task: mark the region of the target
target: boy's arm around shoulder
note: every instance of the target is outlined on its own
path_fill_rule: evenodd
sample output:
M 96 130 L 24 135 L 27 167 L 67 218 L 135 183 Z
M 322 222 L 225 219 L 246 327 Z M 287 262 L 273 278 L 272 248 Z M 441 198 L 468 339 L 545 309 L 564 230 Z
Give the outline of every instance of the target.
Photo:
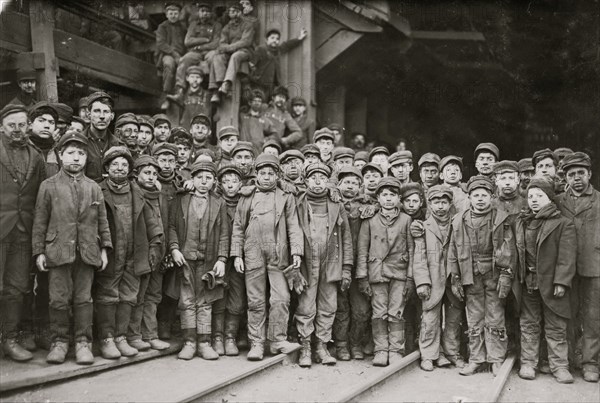
M 107 215 L 106 205 L 104 199 L 103 193 L 99 185 L 94 182 L 92 183 L 95 187 L 95 192 L 98 194 L 97 199 L 99 203 L 98 208 L 98 234 L 100 238 L 100 248 L 111 249 L 113 248 L 108 220 Z
M 285 204 L 285 211 L 288 236 L 291 254 L 293 256 L 304 256 L 304 246 L 303 233 L 299 224 L 297 208 L 294 196 L 290 194 L 285 194 L 286 199 Z
M 45 239 L 51 212 L 51 197 L 49 193 L 49 187 L 47 179 L 41 185 L 38 192 L 34 214 L 34 220 L 32 230 L 32 256 L 36 256 L 45 253 Z

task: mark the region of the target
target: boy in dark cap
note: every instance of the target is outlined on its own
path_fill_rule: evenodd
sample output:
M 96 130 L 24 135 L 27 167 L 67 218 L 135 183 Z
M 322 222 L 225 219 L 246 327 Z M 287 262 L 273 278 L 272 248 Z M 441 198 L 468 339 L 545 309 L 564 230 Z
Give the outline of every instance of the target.
M 231 253 L 236 271 L 245 275 L 248 303 L 248 338 L 251 343 L 251 348 L 247 356 L 248 360 L 262 360 L 264 353 L 264 342 L 269 339 L 271 353 L 288 353 L 299 345 L 287 341 L 287 333 L 290 297 L 290 288 L 300 293 L 305 283 L 299 272 L 304 249 L 304 243 L 298 221 L 294 196 L 286 193 L 277 187 L 277 175 L 280 167 L 277 158 L 267 154 L 261 154 L 256 161 L 256 185 L 250 194 L 239 199 L 236 211 L 231 242 Z M 270 288 L 270 297 L 267 303 L 267 282 Z M 268 304 L 268 329 L 264 329 L 267 318 L 267 306 Z
M 335 147 L 332 152 L 332 162 L 331 166 L 332 170 L 330 181 L 331 182 L 337 185 L 338 177 L 338 172 L 344 167 L 349 167 L 353 165 L 353 163 L 355 152 L 351 148 L 345 147 Z
M 370 197 L 373 202 L 376 202 L 376 191 L 378 184 L 383 177 L 383 172 L 380 166 L 372 163 L 368 163 L 362 167 L 361 172 L 363 177 L 364 183 L 364 192 L 366 196 Z
M 58 118 L 56 122 L 56 130 L 53 135 L 56 142 L 64 134 L 69 127 L 71 123 L 73 115 L 73 109 L 69 106 L 63 103 L 52 103 L 51 105 L 56 111 L 58 115 Z
M 296 149 L 302 147 L 303 143 L 303 133 L 298 124 L 291 116 L 287 109 L 287 102 L 289 98 L 289 94 L 287 88 L 280 86 L 273 90 L 271 98 L 271 103 L 265 112 L 263 117 L 269 119 L 281 142 L 284 149 Z
M 90 123 L 89 113 L 88 108 L 88 98 L 89 97 L 85 96 L 79 99 L 78 104 L 78 116 L 85 122 L 86 126 Z
M 497 197 L 492 200 L 492 206 L 497 209 L 505 211 L 508 215 L 515 215 L 527 208 L 527 200 L 519 194 L 519 169 L 516 161 L 503 160 L 494 164 L 493 170 L 497 192 Z
M 480 143 L 476 148 L 474 152 L 475 166 L 479 174 L 484 176 L 491 177 L 493 173 L 493 166 L 499 159 L 499 149 L 495 144 L 491 143 Z
M 404 309 L 408 295 L 407 288 L 407 280 L 412 280 L 414 245 L 410 230 L 410 217 L 402 212 L 399 207 L 400 197 L 400 182 L 395 178 L 387 177 L 380 180 L 375 192 L 380 208 L 379 212 L 362 223 L 358 240 L 358 258 L 356 276 L 360 292 L 371 297 L 372 315 L 371 322 L 375 347 L 374 366 L 384 366 L 401 358 L 405 352 Z
M 548 176 L 554 179 L 556 176 L 558 164 L 558 158 L 555 153 L 551 150 L 547 148 L 545 149 L 539 150 L 534 153 L 532 159 L 532 163 L 535 169 L 535 175 L 539 176 L 544 175 Z
M 58 158 L 54 149 L 56 144 L 54 136 L 57 130 L 56 126 L 58 121 L 58 113 L 54 106 L 44 101 L 41 101 L 34 105 L 30 110 L 28 114 L 29 126 L 29 139 L 43 156 L 46 163 L 46 172 L 48 177 L 55 175 L 59 170 Z
M 583 325 L 582 348 L 582 365 L 584 380 L 590 382 L 598 382 L 599 378 L 598 364 L 600 324 L 600 255 L 597 250 L 600 243 L 600 193 L 594 189 L 590 181 L 592 174 L 592 165 L 590 157 L 584 152 L 575 152 L 564 157 L 562 164 L 568 186 L 567 190 L 556 198 L 558 206 L 564 216 L 574 221 L 577 234 L 576 259 L 576 276 L 573 282 L 572 294 L 580 294 L 571 298 L 572 317 L 579 313 Z M 573 341 L 574 335 L 569 335 L 569 341 Z M 575 244 L 570 246 L 575 249 Z
M 389 151 L 386 147 L 382 146 L 378 146 L 373 148 L 369 153 L 369 162 L 379 165 L 384 173 L 388 173 L 389 164 L 388 160 L 389 156 Z
M 307 107 L 307 103 L 305 99 L 301 97 L 294 97 L 291 101 L 291 114 L 294 119 L 302 131 L 303 135 L 302 140 L 297 142 L 295 145 L 295 149 L 299 149 L 311 141 L 312 134 L 316 131 L 316 122 L 308 116 Z
M 58 141 L 57 148 L 61 162 L 61 171 L 56 175 L 44 181 L 40 187 L 37 200 L 32 234 L 33 254 L 36 260 L 36 265 L 40 271 L 49 271 L 49 284 L 50 304 L 49 313 L 52 337 L 51 349 L 46 359 L 50 363 L 64 363 L 68 349 L 70 321 L 69 310 L 73 312 L 75 347 L 76 360 L 78 364 L 92 364 L 94 359 L 91 350 L 93 310 L 91 290 L 95 271 L 103 271 L 108 263 L 108 250 L 112 249 L 112 245 L 103 194 L 100 186 L 83 174 L 87 156 L 88 139 L 81 134 L 74 132 L 68 132 Z
M 518 161 L 519 175 L 519 192 L 522 197 L 527 198 L 527 186 L 529 185 L 530 181 L 534 174 L 535 170 L 532 163 L 532 158 L 525 158 Z
M 434 185 L 426 192 L 431 215 L 424 223 L 424 236 L 414 238 L 415 246 L 413 274 L 417 293 L 422 302 L 422 315 L 419 342 L 419 347 L 421 354 L 421 368 L 426 371 L 433 371 L 434 363 L 439 367 L 444 367 L 450 365 L 452 361 L 458 365 L 464 365 L 464 361 L 460 355 L 460 322 L 464 305 L 449 293 L 444 300 L 447 282 L 451 274 L 446 269 L 447 246 L 450 235 L 451 208 L 453 195 L 452 189 L 446 185 Z M 445 312 L 445 328 L 442 341 L 442 304 Z M 450 362 L 446 356 L 450 356 Z
M 353 165 L 359 169 L 359 170 L 363 168 L 368 162 L 368 152 L 366 151 L 357 151 L 355 154 Z
M 26 107 L 22 105 L 9 104 L 0 110 L 0 174 L 3 179 L 0 194 L 0 240 L 2 244 L 0 259 L 0 319 L 2 327 L 2 345 L 4 353 L 15 361 L 28 361 L 34 356 L 18 343 L 19 326 L 22 318 L 24 298 L 30 286 L 32 231 L 34 210 L 39 187 L 46 176 L 44 157 L 34 146 L 27 141 L 28 120 Z M 35 347 L 32 343 L 28 343 L 28 347 Z
M 86 129 L 87 124 L 83 119 L 78 116 L 73 116 L 71 122 L 71 123 L 67 129 L 68 130 L 73 130 L 78 132 L 81 133 Z
M 154 139 L 152 145 L 152 147 L 166 143 L 170 135 L 171 127 L 171 122 L 168 117 L 164 114 L 157 114 L 153 116 L 151 121 L 153 125 L 154 129 Z
M 428 189 L 433 186 L 439 184 L 440 178 L 440 167 L 439 169 L 440 158 L 437 154 L 433 153 L 426 153 L 419 158 L 418 164 L 419 174 L 424 192 L 427 192 Z
M 38 101 L 36 99 L 36 86 L 37 82 L 36 71 L 32 69 L 19 69 L 16 73 L 17 82 L 19 89 L 19 94 L 6 105 L 23 105 L 28 112 Z
M 192 152 L 193 144 L 192 135 L 185 129 L 181 127 L 177 127 L 173 129 L 169 138 L 169 143 L 174 144 L 178 150 L 176 161 L 176 173 L 181 177 L 185 176 L 185 180 L 189 179 L 188 175 L 183 175 L 183 171 L 188 168 L 192 159 Z
M 165 15 L 167 19 L 159 25 L 156 31 L 156 46 L 158 53 L 158 60 L 157 65 L 162 74 L 163 85 L 162 87 L 163 93 L 170 94 L 173 90 L 176 70 L 181 58 L 187 52 L 184 43 L 186 33 L 186 29 L 184 23 L 178 19 L 182 6 L 175 2 L 167 2 L 165 5 Z
M 211 347 L 212 319 L 212 304 L 223 296 L 223 286 L 216 286 L 211 289 L 205 279 L 205 275 L 220 279 L 225 273 L 225 264 L 229 256 L 230 234 L 225 203 L 213 194 L 216 172 L 214 162 L 200 162 L 192 165 L 191 172 L 194 183 L 194 193 L 179 194 L 170 207 L 169 218 L 169 247 L 174 263 L 181 268 L 181 292 L 180 297 L 181 325 L 184 337 L 184 345 L 178 356 L 180 359 L 189 360 L 196 354 L 207 360 L 214 360 L 220 357 Z
M 298 192 L 306 189 L 304 178 L 304 171 L 303 167 L 305 159 L 304 155 L 299 150 L 288 150 L 279 156 L 283 176 L 283 180 L 295 187 L 294 194 L 298 194 Z
M 115 123 L 115 134 L 129 150 L 134 160 L 137 157 L 138 153 L 138 143 L 139 123 L 137 117 L 133 113 L 127 112 L 118 117 Z
M 303 146 L 300 150 L 305 157 L 304 162 L 304 168 L 311 164 L 321 161 L 320 154 L 321 156 L 319 147 L 316 144 L 310 143 Z
M 111 235 L 111 241 L 114 247 L 109 254 L 109 263 L 106 269 L 96 275 L 94 281 L 94 299 L 96 315 L 96 322 L 101 342 L 101 355 L 107 359 L 116 359 L 122 356 L 128 357 L 135 356 L 139 350 L 128 343 L 127 337 L 132 315 L 144 277 L 159 263 L 162 256 L 161 248 L 163 231 L 160 220 L 156 220 L 152 210 L 138 187 L 132 187 L 128 177 L 133 169 L 133 160 L 128 149 L 123 146 L 116 146 L 109 149 L 104 155 L 104 166 L 108 176 L 100 185 L 106 205 L 107 217 Z
M 211 112 L 212 106 L 210 102 L 210 93 L 202 86 L 203 80 L 203 70 L 198 66 L 189 66 L 185 71 L 185 80 L 187 84 L 186 89 L 181 94 L 183 95 L 173 97 L 167 96 L 168 99 L 172 99 L 178 104 L 180 117 L 178 123 L 186 128 L 189 124 L 191 129 L 192 119 L 198 115 L 202 115 L 211 116 Z
M 220 152 L 218 156 L 218 166 L 224 166 L 232 164 L 232 152 L 234 148 L 237 144 L 239 140 L 239 132 L 235 127 L 231 126 L 224 126 L 219 129 L 217 137 L 218 137 L 220 149 Z
M 271 120 L 265 117 L 262 109 L 265 101 L 265 95 L 263 91 L 256 89 L 251 92 L 249 102 L 249 110 L 240 112 L 240 122 L 239 126 L 240 136 L 240 140 L 251 142 L 257 150 L 261 149 L 266 139 L 277 138 L 278 133 Z
M 403 185 L 411 182 L 410 174 L 413 170 L 413 166 L 412 153 L 407 150 L 403 151 L 398 151 L 389 156 L 388 160 L 389 166 L 389 172 L 403 184 Z
M 255 150 L 251 143 L 242 141 L 239 141 L 234 147 L 231 152 L 232 158 L 232 163 L 238 167 L 242 173 L 243 177 L 244 185 L 248 185 L 254 177 L 254 169 Z
M 466 191 L 466 184 L 462 182 L 462 171 L 463 167 L 462 158 L 454 155 L 448 155 L 441 159 L 440 164 L 440 178 L 444 184 L 449 186 L 453 192 L 451 215 L 455 214 L 469 208 L 470 203 Z
M 190 158 L 191 161 L 195 161 L 202 149 L 208 149 L 214 152 L 217 151 L 216 147 L 210 144 L 210 138 L 212 133 L 211 126 L 211 121 L 208 114 L 202 113 L 193 116 L 190 120 L 190 132 L 193 142 L 192 152 Z
M 320 158 L 323 163 L 328 164 L 332 163 L 332 153 L 334 146 L 334 137 L 333 132 L 327 128 L 323 128 L 316 131 L 313 136 L 313 141 L 315 145 L 319 148 L 320 152 Z
M 264 153 L 270 154 L 275 156 L 278 157 L 282 151 L 281 143 L 276 139 L 269 139 L 263 144 L 262 151 Z
M 519 376 L 524 379 L 535 379 L 535 369 L 538 365 L 541 329 L 539 324 L 543 323 L 548 350 L 548 357 L 550 368 L 556 380 L 560 383 L 573 383 L 573 378 L 569 371 L 567 336 L 567 326 L 571 313 L 568 291 L 571 287 L 571 282 L 575 274 L 575 260 L 576 250 L 572 247 L 576 242 L 575 226 L 571 220 L 562 216 L 553 201 L 555 194 L 553 181 L 546 177 L 533 178 L 528 187 L 528 202 L 529 208 L 521 213 L 516 222 L 516 236 L 518 248 L 518 268 L 519 280 L 522 286 L 521 311 L 520 319 L 521 335 L 520 367 Z
M 138 155 L 149 155 L 151 150 L 150 148 L 154 138 L 154 127 L 148 115 L 141 115 L 137 117 L 139 125 L 138 138 Z
M 299 296 L 297 309 L 294 317 L 302 343 L 302 348 L 299 363 L 300 367 L 310 367 L 312 363 L 311 352 L 311 338 L 313 334 L 316 340 L 315 349 L 315 360 L 326 365 L 335 365 L 336 359 L 329 354 L 327 343 L 331 341 L 333 325 L 337 308 L 337 298 L 338 286 L 341 292 L 345 292 L 350 288 L 352 268 L 354 264 L 351 233 L 345 209 L 341 203 L 332 201 L 329 197 L 328 184 L 332 169 L 322 163 L 307 166 L 306 173 L 307 192 L 298 198 L 298 213 L 300 226 L 303 231 L 305 259 L 300 269 L 301 274 L 307 282 L 307 287 Z
M 492 208 L 493 183 L 488 177 L 481 175 L 472 176 L 467 185 L 471 204 L 470 209 L 456 215 L 453 219 L 447 262 L 448 269 L 452 274 L 452 291 L 459 300 L 466 299 L 466 304 L 470 353 L 469 364 L 460 370 L 460 375 L 473 375 L 484 362 L 491 362 L 493 374 L 497 374 L 506 356 L 507 344 L 504 311 L 505 300 L 510 292 L 516 265 L 516 250 L 513 231 L 506 212 Z

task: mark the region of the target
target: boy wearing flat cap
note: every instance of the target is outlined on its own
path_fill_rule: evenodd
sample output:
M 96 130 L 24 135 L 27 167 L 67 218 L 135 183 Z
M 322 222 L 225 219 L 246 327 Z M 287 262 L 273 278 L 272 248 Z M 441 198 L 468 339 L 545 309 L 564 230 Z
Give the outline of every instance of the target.
M 375 347 L 374 366 L 384 366 L 401 358 L 405 352 L 404 309 L 408 295 L 407 290 L 407 281 L 413 277 L 413 263 L 414 245 L 410 230 L 410 217 L 400 211 L 400 183 L 396 178 L 386 177 L 379 182 L 376 191 L 376 196 L 381 208 L 378 213 L 363 222 L 360 229 L 358 241 L 358 256 L 356 274 L 359 290 L 371 298 L 372 314 L 371 322 Z
M 532 158 L 525 158 L 518 161 L 519 175 L 519 192 L 522 197 L 527 198 L 527 187 L 531 179 L 534 175 L 535 169 L 532 163 Z
M 167 140 L 170 135 L 171 127 L 172 127 L 170 119 L 164 114 L 157 114 L 152 117 L 151 121 L 153 125 L 154 129 L 153 133 L 154 135 L 154 139 L 152 144 L 152 148 L 158 145 L 161 145 L 167 142 Z
M 301 97 L 294 97 L 291 101 L 291 114 L 294 119 L 302 131 L 303 135 L 302 140 L 295 144 L 295 148 L 298 149 L 302 148 L 304 145 L 310 143 L 312 135 L 316 129 L 316 122 L 309 117 L 307 109 L 307 103 L 305 99 Z
M 388 157 L 389 159 L 389 152 L 387 148 L 383 146 L 379 146 L 372 149 L 369 153 L 369 162 L 379 165 L 384 173 L 384 177 L 387 174 L 389 166 Z
M 345 292 L 350 288 L 353 260 L 352 237 L 344 205 L 334 202 L 329 197 L 328 184 L 332 169 L 322 163 L 308 165 L 306 172 L 307 192 L 298 198 L 298 214 L 300 226 L 303 233 L 305 258 L 299 272 L 307 282 L 307 287 L 299 296 L 298 306 L 294 317 L 302 343 L 302 347 L 299 365 L 303 367 L 310 367 L 312 363 L 311 352 L 311 336 L 315 335 L 315 360 L 326 365 L 334 365 L 336 360 L 327 349 L 327 343 L 331 341 L 333 325 L 337 308 L 337 294 L 339 286 L 341 292 Z
M 277 134 L 277 138 L 281 140 L 284 149 L 297 149 L 304 145 L 303 139 L 303 132 L 288 111 L 287 106 L 287 102 L 289 98 L 288 89 L 282 86 L 277 86 L 272 92 L 270 105 L 264 114 L 265 118 L 269 119 L 273 127 Z
M 294 194 L 297 195 L 301 192 L 306 190 L 306 187 L 304 177 L 304 171 L 303 167 L 305 159 L 304 155 L 299 150 L 288 150 L 279 156 L 279 159 L 283 176 L 280 184 L 281 188 Z
M 389 166 L 389 173 L 399 180 L 402 185 L 406 184 L 411 182 L 410 174 L 413 170 L 413 166 L 412 153 L 407 150 L 402 151 L 398 151 L 389 156 L 388 160 Z
M 453 196 L 452 189 L 446 185 L 435 185 L 428 189 L 427 196 L 431 216 L 423 222 L 424 230 L 424 236 L 414 238 L 415 249 L 413 273 L 418 296 L 422 301 L 422 315 L 419 348 L 421 352 L 421 368 L 426 371 L 433 371 L 434 363 L 439 367 L 449 366 L 452 362 L 460 364 L 460 322 L 462 311 L 461 307 L 462 302 L 444 299 L 446 287 L 450 274 L 446 269 L 447 246 L 450 235 L 450 210 Z M 445 328 L 442 342 L 441 321 L 442 303 L 445 309 Z M 446 355 L 451 357 L 449 362 Z M 456 306 L 453 302 L 459 302 Z
M 181 268 L 181 290 L 180 294 L 181 328 L 183 329 L 184 345 L 178 356 L 180 359 L 189 360 L 196 354 L 207 360 L 214 360 L 220 358 L 211 345 L 212 323 L 212 304 L 223 297 L 223 286 L 216 286 L 212 290 L 204 279 L 207 274 L 217 278 L 223 277 L 225 273 L 225 264 L 229 256 L 230 236 L 226 207 L 223 200 L 215 196 L 213 189 L 215 184 L 216 170 L 213 162 L 198 162 L 193 165 L 191 170 L 194 186 L 193 193 L 179 194 L 170 207 L 169 216 L 169 247 L 174 263 Z
M 101 341 L 101 355 L 107 359 L 117 359 L 122 356 L 129 357 L 137 355 L 138 351 L 134 343 L 129 343 L 127 338 L 133 316 L 133 311 L 136 306 L 140 289 L 145 289 L 147 282 L 142 280 L 158 265 L 162 256 L 163 230 L 160 219 L 157 220 L 149 204 L 145 200 L 143 194 L 137 186 L 132 186 L 128 178 L 133 169 L 133 160 L 128 149 L 123 146 L 116 146 L 109 149 L 104 155 L 104 166 L 108 176 L 100 185 L 104 197 L 113 248 L 108 255 L 108 264 L 106 269 L 96 275 L 94 280 L 96 321 Z
M 241 111 L 239 128 L 240 136 L 240 140 L 251 142 L 257 150 L 261 149 L 266 139 L 276 139 L 278 135 L 277 130 L 270 119 L 266 118 L 262 109 L 266 99 L 263 91 L 256 89 L 251 92 L 249 103 L 249 110 L 245 112 Z
M 452 206 L 450 214 L 453 215 L 464 210 L 469 208 L 470 204 L 466 190 L 466 184 L 462 182 L 462 171 L 463 167 L 462 158 L 454 155 L 448 155 L 441 159 L 439 166 L 440 168 L 440 178 L 444 184 L 449 186 L 453 192 Z
M 516 222 L 516 235 L 518 255 L 518 275 L 522 288 L 520 324 L 521 332 L 520 370 L 519 374 L 520 378 L 531 380 L 535 378 L 535 370 L 538 366 L 541 328 L 539 324 L 544 323 L 545 338 L 547 343 L 549 366 L 556 380 L 560 383 L 573 383 L 573 378 L 569 371 L 567 336 L 567 326 L 571 313 L 569 291 L 575 272 L 575 260 L 576 250 L 572 247 L 576 242 L 575 226 L 571 220 L 562 216 L 554 202 L 554 182 L 549 177 L 542 177 L 533 178 L 528 187 L 528 202 L 529 208 L 521 213 Z
M 210 94 L 202 85 L 204 76 L 202 69 L 198 66 L 189 66 L 185 71 L 185 78 L 187 85 L 181 97 L 176 99 L 180 115 L 179 124 L 185 127 L 190 124 L 194 116 L 201 115 L 211 116 L 211 111 L 212 107 L 210 101 Z
M 320 152 L 320 158 L 322 162 L 326 164 L 330 164 L 332 160 L 332 153 L 334 146 L 334 137 L 333 132 L 327 128 L 323 128 L 316 131 L 313 136 L 313 141 L 315 145 L 319 148 Z
M 84 175 L 87 156 L 88 139 L 78 132 L 68 132 L 58 141 L 57 148 L 62 164 L 61 172 L 41 183 L 37 199 L 32 235 L 33 255 L 36 260 L 36 265 L 40 271 L 49 271 L 49 284 L 50 304 L 49 313 L 52 342 L 51 349 L 46 359 L 50 363 L 63 363 L 69 347 L 69 331 L 70 327 L 69 310 L 73 312 L 75 347 L 76 360 L 78 364 L 91 364 L 95 360 L 91 351 L 93 311 L 91 290 L 95 271 L 103 271 L 108 265 L 108 250 L 112 249 L 112 244 L 104 199 L 101 187 Z
M 231 255 L 234 259 L 234 266 L 237 272 L 245 274 L 248 305 L 248 338 L 251 343 L 248 360 L 255 361 L 263 359 L 265 341 L 269 339 L 271 353 L 288 353 L 299 345 L 287 341 L 290 295 L 290 288 L 300 293 L 306 283 L 299 272 L 304 249 L 303 235 L 299 226 L 295 198 L 277 187 L 277 175 L 280 170 L 278 158 L 268 154 L 261 154 L 256 161 L 256 185 L 249 194 L 240 198 L 236 211 L 231 240 Z M 270 296 L 267 304 L 267 281 L 270 287 Z M 268 329 L 264 326 L 268 320 Z
M 193 141 L 192 146 L 192 152 L 190 158 L 191 162 L 195 160 L 203 149 L 208 149 L 214 152 L 217 151 L 214 146 L 210 144 L 211 128 L 211 121 L 208 114 L 200 113 L 193 116 L 189 122 L 190 126 L 190 133 Z
M 497 209 L 505 211 L 508 215 L 514 215 L 519 214 L 522 210 L 527 208 L 527 200 L 519 194 L 519 169 L 517 161 L 504 160 L 494 164 L 493 170 L 497 192 L 497 197 L 493 199 L 492 206 Z
M 29 111 L 37 102 L 36 97 L 37 75 L 35 69 L 18 69 L 16 73 L 16 77 L 19 89 L 19 94 L 6 105 L 21 105 L 25 107 L 26 111 Z
M 506 298 L 511 290 L 517 258 L 514 236 L 508 214 L 492 207 L 493 183 L 488 177 L 481 175 L 472 176 L 467 185 L 471 205 L 470 209 L 455 215 L 452 220 L 451 233 L 447 262 L 448 269 L 452 274 L 452 291 L 459 300 L 466 300 L 466 305 L 470 353 L 469 364 L 460 370 L 460 375 L 473 375 L 482 364 L 487 362 L 492 364 L 492 371 L 496 376 L 505 358 L 507 350 L 507 342 L 504 311 Z
M 162 89 L 164 94 L 170 94 L 173 90 L 177 66 L 186 51 L 184 43 L 186 32 L 184 22 L 179 20 L 179 16 L 182 8 L 181 4 L 174 2 L 167 2 L 165 5 L 165 11 L 166 20 L 159 25 L 156 31 L 156 48 L 158 52 L 158 58 L 157 67 L 162 73 L 162 78 L 163 84 Z
M 440 180 L 440 158 L 437 154 L 433 153 L 426 153 L 419 158 L 418 164 L 419 174 L 424 192 L 427 192 L 428 189 L 433 186 L 439 184 Z
M 255 176 L 254 166 L 255 158 L 255 150 L 251 142 L 239 141 L 233 148 L 231 152 L 232 159 L 232 163 L 238 167 L 242 173 L 244 185 L 251 184 Z
M 587 382 L 598 382 L 598 354 L 600 350 L 598 339 L 600 332 L 600 266 L 600 255 L 597 250 L 600 243 L 600 192 L 594 189 L 590 181 L 592 174 L 590 157 L 584 152 L 575 152 L 564 157 L 562 164 L 568 186 L 566 192 L 558 196 L 556 201 L 561 212 L 564 216 L 574 221 L 577 234 L 576 276 L 573 285 L 573 293 L 579 293 L 579 300 L 572 298 L 571 305 L 573 315 L 579 311 L 583 322 L 582 355 L 583 377 Z
M 491 143 L 480 143 L 476 148 L 474 152 L 475 164 L 476 169 L 480 175 L 482 175 L 492 179 L 493 171 L 493 166 L 499 159 L 499 149 L 495 144 Z

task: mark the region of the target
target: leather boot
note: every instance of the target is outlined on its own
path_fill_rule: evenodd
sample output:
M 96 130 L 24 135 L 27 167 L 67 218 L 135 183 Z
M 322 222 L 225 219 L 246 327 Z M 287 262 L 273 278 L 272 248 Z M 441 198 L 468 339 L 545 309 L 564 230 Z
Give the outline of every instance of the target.
M 137 355 L 139 351 L 135 348 L 130 345 L 127 340 L 125 336 L 119 336 L 114 339 L 114 340 L 116 347 L 122 356 L 127 357 L 132 357 Z
M 403 358 L 404 356 L 405 333 L 404 326 L 405 325 L 403 321 L 399 322 L 388 321 L 388 329 L 389 351 L 389 362 L 391 363 Z
M 570 372 L 565 368 L 560 368 L 554 371 L 553 370 L 553 375 L 558 383 L 566 384 L 570 384 L 574 382 L 574 379 Z
M 178 355 L 178 359 L 191 360 L 196 353 L 196 336 L 195 329 L 183 329 L 184 344 L 181 350 Z
M 95 304 L 96 323 L 100 340 L 100 349 L 102 357 L 106 359 L 117 359 L 121 357 L 121 353 L 117 348 L 114 341 L 115 321 L 117 306 L 116 304 L 111 305 L 99 304 Z
M 107 338 L 101 339 L 100 344 L 100 349 L 102 357 L 106 359 L 117 359 L 121 357 L 121 352 L 117 348 L 115 344 L 114 338 L 111 337 Z
M 364 355 L 363 348 L 360 346 L 351 346 L 350 353 L 352 358 L 356 360 L 364 360 Z
M 29 351 L 21 346 L 18 342 L 16 338 L 10 338 L 12 339 L 7 339 L 3 341 L 2 348 L 5 355 L 6 355 L 15 361 L 20 362 L 24 362 L 33 359 L 33 354 Z
M 327 344 L 319 340 L 315 344 L 315 351 L 317 358 L 318 356 L 318 361 L 324 365 L 335 365 L 337 361 L 335 358 L 331 356 L 327 347 Z
M 335 343 L 336 351 L 336 355 L 338 360 L 343 361 L 349 361 L 351 358 L 351 356 L 347 346 L 347 342 L 337 342 Z
M 239 355 L 239 350 L 236 343 L 236 337 L 239 330 L 239 326 L 240 316 L 231 314 L 227 312 L 225 318 L 225 343 L 224 347 L 225 351 L 225 355 L 230 356 L 235 356 Z
M 91 365 L 94 361 L 94 357 L 91 351 L 91 344 L 86 340 L 82 339 L 77 341 L 75 347 L 76 363 L 80 365 Z
M 275 342 L 275 341 L 270 342 L 269 348 L 271 355 L 276 355 L 281 353 L 288 354 L 294 351 L 301 346 L 297 343 L 293 343 L 286 340 L 282 340 L 284 341 L 279 341 Z
M 312 363 L 311 354 L 312 354 L 311 350 L 310 337 L 306 338 L 302 338 L 301 343 L 301 350 L 299 360 L 299 366 L 302 367 L 311 367 Z
M 219 358 L 219 354 L 214 350 L 210 343 L 211 335 L 199 335 L 198 338 L 196 353 L 197 355 L 206 360 L 215 360 Z
M 2 328 L 4 341 L 2 346 L 5 354 L 16 361 L 27 361 L 33 358 L 33 354 L 18 344 L 18 327 L 22 310 L 22 301 L 16 300 L 4 300 L 0 305 L 1 312 Z
M 225 355 L 225 351 L 224 346 L 223 339 L 225 323 L 225 312 L 215 312 L 213 308 L 212 317 L 212 349 L 220 356 Z
M 161 340 L 157 338 L 155 339 L 151 339 L 147 341 L 150 345 L 151 349 L 159 351 L 165 350 L 169 348 L 170 347 L 170 343 Z
M 46 358 L 46 362 L 52 364 L 61 364 L 65 361 L 66 355 L 68 351 L 68 343 L 60 341 L 56 341 L 51 344 L 49 353 Z
M 388 336 L 388 324 L 386 320 L 382 319 L 372 319 L 372 327 L 374 346 L 374 350 L 375 354 L 373 362 L 373 366 L 388 366 L 388 351 L 389 347 Z
M 18 340 L 20 345 L 25 349 L 29 351 L 33 352 L 37 350 L 37 346 L 35 342 L 35 337 L 33 331 L 29 330 L 23 330 L 19 335 L 19 336 Z
M 259 361 L 263 359 L 264 355 L 264 344 L 261 342 L 251 342 L 251 347 L 249 353 L 248 351 L 247 359 L 250 361 Z

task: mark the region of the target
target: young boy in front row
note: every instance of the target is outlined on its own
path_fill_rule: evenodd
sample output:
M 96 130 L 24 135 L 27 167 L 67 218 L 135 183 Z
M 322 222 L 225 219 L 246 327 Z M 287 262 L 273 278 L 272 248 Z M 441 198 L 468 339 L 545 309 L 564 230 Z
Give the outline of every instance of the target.
M 414 245 L 410 230 L 411 218 L 400 210 L 400 182 L 392 177 L 385 177 L 380 180 L 375 190 L 375 194 L 381 208 L 378 213 L 363 222 L 360 229 L 358 243 L 358 255 L 356 275 L 360 291 L 371 297 L 372 313 L 372 329 L 375 346 L 374 366 L 385 366 L 403 357 L 405 340 L 404 327 L 404 312 L 407 296 L 407 280 L 412 280 Z
M 88 141 L 84 135 L 76 132 L 67 132 L 60 140 L 57 145 L 62 167 L 58 174 L 42 182 L 37 199 L 32 233 L 33 253 L 39 271 L 49 271 L 49 286 L 50 304 L 49 313 L 52 343 L 50 351 L 46 359 L 48 363 L 63 363 L 68 350 L 70 322 L 69 311 L 73 312 L 76 363 L 81 364 L 93 364 L 94 358 L 91 351 L 93 308 L 91 291 L 95 270 L 103 271 L 108 263 L 107 250 L 112 248 L 111 239 L 103 195 L 100 186 L 85 176 L 84 171 L 86 165 Z
M 225 203 L 212 193 L 217 173 L 213 162 L 199 162 L 192 165 L 191 172 L 193 178 L 194 190 L 192 194 L 188 193 L 178 195 L 171 205 L 169 212 L 169 247 L 174 263 L 180 267 L 180 299 L 179 308 L 181 312 L 180 320 L 184 338 L 184 345 L 178 356 L 180 359 L 191 360 L 196 353 L 204 359 L 209 360 L 218 359 L 218 355 L 211 346 L 211 325 L 212 303 L 223 297 L 223 287 L 219 286 L 210 290 L 202 277 L 212 270 L 215 277 L 223 277 L 225 273 L 225 264 L 229 255 L 229 227 Z

